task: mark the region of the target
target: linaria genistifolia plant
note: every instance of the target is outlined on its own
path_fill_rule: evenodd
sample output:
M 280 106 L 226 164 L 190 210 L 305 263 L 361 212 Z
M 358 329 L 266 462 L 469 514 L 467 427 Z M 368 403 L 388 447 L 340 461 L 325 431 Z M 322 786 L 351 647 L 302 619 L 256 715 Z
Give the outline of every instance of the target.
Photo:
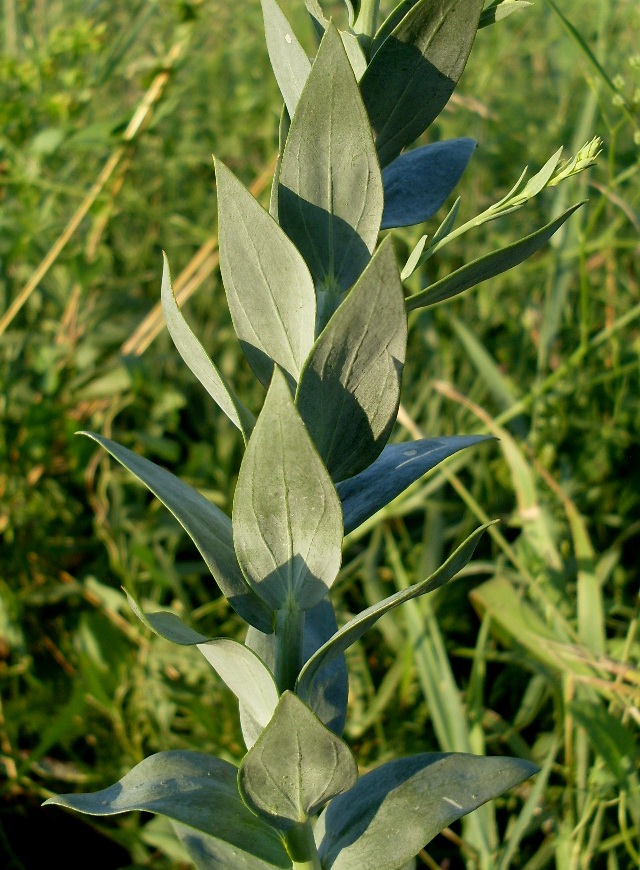
M 589 143 L 573 160 L 560 164 L 560 151 L 528 182 L 524 173 L 507 196 L 474 219 L 456 228 L 457 201 L 431 240 L 423 236 L 401 271 L 389 235 L 378 244 L 380 231 L 422 223 L 437 212 L 458 183 L 476 142 L 465 137 L 406 150 L 439 116 L 460 78 L 478 30 L 529 4 L 515 0 L 497 0 L 483 10 L 484 0 L 402 0 L 378 28 L 379 2 L 363 0 L 357 9 L 347 0 L 350 28 L 339 32 L 315 0 L 305 0 L 321 42 L 312 64 L 275 0 L 262 0 L 268 52 L 285 103 L 280 130 L 280 154 L 267 213 L 220 160 L 216 159 L 221 271 L 235 330 L 249 365 L 267 392 L 257 420 L 208 357 L 176 305 L 165 261 L 161 297 L 169 333 L 186 364 L 239 430 L 246 445 L 230 517 L 169 472 L 100 435 L 87 433 L 144 483 L 176 517 L 194 541 L 223 594 L 248 627 L 245 643 L 203 636 L 169 612 L 144 613 L 130 593 L 131 608 L 150 629 L 173 643 L 196 646 L 238 699 L 246 753 L 239 766 L 195 751 L 166 751 L 145 759 L 113 786 L 93 794 L 59 796 L 46 801 L 100 817 L 140 809 L 169 817 L 197 868 L 320 868 L 336 870 L 392 870 L 412 866 L 417 853 L 444 827 L 530 776 L 537 769 L 528 760 L 432 752 L 393 760 L 359 778 L 355 759 L 341 736 L 347 713 L 346 649 L 395 606 L 445 585 L 468 563 L 486 526 L 474 531 L 433 575 L 361 612 L 338 629 L 329 593 L 340 569 L 342 539 L 444 458 L 484 440 L 483 436 L 436 438 L 386 445 L 397 415 L 407 338 L 407 311 L 438 303 L 516 265 L 538 250 L 578 206 L 522 239 L 466 265 L 406 299 L 402 283 L 426 259 L 471 228 L 521 207 L 542 190 L 594 162 L 599 142 Z

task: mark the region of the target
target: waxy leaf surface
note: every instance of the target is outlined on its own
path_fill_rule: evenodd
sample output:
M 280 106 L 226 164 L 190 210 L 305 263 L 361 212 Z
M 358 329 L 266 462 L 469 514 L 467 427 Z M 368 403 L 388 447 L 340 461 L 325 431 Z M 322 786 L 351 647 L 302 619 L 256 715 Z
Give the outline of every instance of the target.
M 463 449 L 491 439 L 491 436 L 446 436 L 439 438 L 428 438 L 406 443 L 387 445 L 377 459 L 368 468 L 356 475 L 340 482 L 336 487 L 342 503 L 345 535 L 354 530 L 379 510 L 388 504 L 414 482 L 445 459 Z
M 137 617 L 155 634 L 170 642 L 180 645 L 197 645 L 209 640 L 208 636 L 203 635 L 188 625 L 175 613 L 168 611 L 145 612 L 136 599 L 129 591 L 125 590 L 131 608 Z
M 299 98 L 311 68 L 311 64 L 304 50 L 297 39 L 287 19 L 276 0 L 261 0 L 264 22 L 266 41 L 271 65 L 290 117 L 293 117 Z
M 195 870 L 252 870 L 273 870 L 273 868 L 285 868 L 289 870 L 294 866 L 289 858 L 288 863 L 272 864 L 246 852 L 227 842 L 207 835 L 181 824 L 174 822 L 172 826 L 194 865 Z
M 320 721 L 296 695 L 287 691 L 282 695 L 273 718 L 256 743 L 245 757 L 240 768 L 238 780 L 240 790 L 246 802 L 259 817 L 284 830 L 305 821 L 334 796 L 351 788 L 357 780 L 357 765 L 346 743 L 323 725 Z
M 468 137 L 438 142 L 413 149 L 399 156 L 382 171 L 385 199 L 381 230 L 414 225 L 427 220 L 437 212 L 457 185 L 476 147 L 476 142 Z
M 479 258 L 453 272 L 416 294 L 407 298 L 406 305 L 408 311 L 435 304 L 459 294 L 484 281 L 502 273 L 518 265 L 538 251 L 577 209 L 582 202 L 571 207 L 557 218 L 535 232 L 508 246 Z
M 231 522 L 228 516 L 194 489 L 166 470 L 113 441 L 91 432 L 83 432 L 97 442 L 134 475 L 168 508 L 189 535 L 198 549 L 221 590 L 231 605 L 242 618 L 259 629 L 268 633 L 273 630 L 271 611 L 253 591 L 247 583 L 238 564 L 233 545 Z
M 396 870 L 413 857 L 443 829 L 487 801 L 493 799 L 537 772 L 537 766 L 525 760 L 501 757 L 481 757 L 465 754 L 426 753 L 390 762 L 363 776 L 349 792 L 334 799 L 319 819 L 314 832 L 324 870 Z
M 246 442 L 255 421 L 253 415 L 244 405 L 216 367 L 187 323 L 178 306 L 172 288 L 167 258 L 165 255 L 164 260 L 161 290 L 161 302 L 166 324 L 175 346 L 186 364 L 209 394 L 234 424 L 241 430 Z
M 464 69 L 475 37 L 484 0 L 422 0 L 413 6 L 384 41 L 372 58 L 360 84 L 362 94 L 374 132 L 380 165 L 386 166 L 427 129 L 446 105 Z
M 235 550 L 244 574 L 252 588 L 272 610 L 284 609 L 291 601 L 302 611 L 313 607 L 324 597 L 337 576 L 341 561 L 342 513 L 338 495 L 297 411 L 283 375 L 276 369 L 262 410 L 248 444 L 240 470 L 233 505 L 233 533 Z
M 395 421 L 399 402 L 402 370 L 406 351 L 407 329 L 404 299 L 391 239 L 387 238 L 383 242 L 355 286 L 342 302 L 317 340 L 303 370 L 295 402 L 316 447 L 334 480 L 341 480 L 357 473 L 374 461 L 383 449 Z
M 383 208 L 382 182 L 371 131 L 355 77 L 339 34 L 333 25 L 328 25 L 293 118 L 280 166 L 278 218 L 282 227 L 304 256 L 319 291 L 345 291 L 354 283 L 368 262 L 377 240 Z
M 315 333 L 315 293 L 311 277 L 303 259 L 289 239 L 275 221 L 221 162 L 215 160 L 219 221 L 220 267 L 234 326 L 247 360 L 257 376 L 266 386 L 270 380 L 274 362 L 287 374 L 292 382 L 297 382 L 301 367 L 313 344 Z
M 313 695 L 313 686 L 316 674 L 335 657 L 342 654 L 379 620 L 386 613 L 411 599 L 435 590 L 449 582 L 470 560 L 481 536 L 488 526 L 484 525 L 472 533 L 436 571 L 426 579 L 403 590 L 365 609 L 334 634 L 311 658 L 302 669 L 296 687 L 296 692 L 305 700 Z
M 138 810 L 159 814 L 229 844 L 244 853 L 279 868 L 291 868 L 291 862 L 277 833 L 249 810 L 242 801 L 237 786 L 237 768 L 228 762 L 202 753 L 178 750 L 157 753 L 139 763 L 117 783 L 96 793 L 60 795 L 50 799 L 44 803 L 66 807 L 93 816 L 107 816 L 129 811 Z

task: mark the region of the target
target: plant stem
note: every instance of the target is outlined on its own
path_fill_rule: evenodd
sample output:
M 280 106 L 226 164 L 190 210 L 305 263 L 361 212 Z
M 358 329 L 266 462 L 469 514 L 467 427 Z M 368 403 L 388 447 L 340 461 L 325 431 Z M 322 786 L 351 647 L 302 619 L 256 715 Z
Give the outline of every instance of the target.
M 302 665 L 302 645 L 305 613 L 297 607 L 296 602 L 290 602 L 287 607 L 278 611 L 276 617 L 275 636 L 276 642 L 275 679 L 280 694 L 287 690 L 293 690 Z
M 379 12 L 379 0 L 361 0 L 359 11 L 353 25 L 353 31 L 358 34 L 359 40 L 366 56 L 369 57 L 369 50 L 377 29 L 377 25 Z
M 294 870 L 321 870 L 321 865 L 312 829 L 311 823 L 308 821 L 295 827 L 286 833 L 285 838 L 287 851 L 292 860 Z

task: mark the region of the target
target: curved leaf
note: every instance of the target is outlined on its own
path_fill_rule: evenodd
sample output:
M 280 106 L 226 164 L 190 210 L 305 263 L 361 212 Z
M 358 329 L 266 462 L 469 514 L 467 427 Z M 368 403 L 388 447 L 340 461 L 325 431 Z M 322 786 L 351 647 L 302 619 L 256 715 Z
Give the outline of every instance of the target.
M 420 0 L 407 13 L 374 54 L 360 83 L 363 98 L 375 136 L 380 163 L 384 168 L 428 128 L 446 105 L 464 69 L 475 37 L 484 0 Z
M 323 867 L 327 870 L 396 870 L 413 857 L 444 828 L 489 800 L 493 799 L 537 772 L 539 768 L 530 762 L 519 759 L 499 757 L 481 757 L 465 754 L 426 753 L 390 762 L 363 776 L 350 791 L 335 798 L 320 817 L 314 831 Z
M 148 613 L 143 611 L 138 601 L 129 591 L 125 590 L 130 607 L 143 624 L 159 637 L 179 645 L 196 645 L 210 640 L 189 626 L 175 613 L 168 611 L 159 611 Z
M 209 394 L 229 418 L 241 431 L 246 443 L 255 421 L 254 416 L 244 405 L 211 360 L 199 341 L 188 325 L 177 304 L 172 288 L 167 257 L 163 253 L 163 272 L 161 290 L 161 302 L 166 324 L 174 344 L 185 363 Z
M 387 238 L 382 243 L 357 283 L 338 308 L 316 342 L 303 369 L 296 397 L 296 404 L 316 447 L 334 480 L 341 480 L 366 468 L 382 451 L 395 421 L 399 402 L 401 377 L 406 351 L 407 329 L 404 299 L 391 239 Z
M 437 212 L 457 185 L 476 147 L 476 141 L 467 137 L 433 143 L 403 153 L 382 171 L 385 199 L 381 230 L 414 225 L 427 220 Z
M 260 818 L 281 829 L 286 830 L 304 822 L 334 796 L 351 788 L 357 779 L 357 765 L 346 743 L 323 725 L 320 721 L 294 693 L 286 691 L 282 696 L 271 721 L 254 746 L 249 750 L 240 767 L 238 778 L 239 789 L 246 803 Z
M 306 260 L 319 292 L 341 293 L 354 283 L 368 262 L 377 240 L 383 208 L 382 182 L 371 131 L 353 71 L 336 28 L 331 24 L 327 27 L 292 121 L 280 166 L 278 217 L 281 225 Z
M 274 362 L 287 373 L 292 382 L 297 382 L 300 370 L 313 344 L 315 333 L 315 292 L 310 274 L 298 251 L 273 218 L 260 205 L 224 164 L 214 158 L 217 184 L 219 223 L 220 267 L 234 326 L 247 360 L 258 377 L 267 386 L 270 380 Z
M 89 432 L 81 432 L 97 442 L 144 484 L 171 512 L 189 535 L 198 549 L 221 590 L 231 605 L 242 618 L 262 631 L 269 633 L 273 630 L 271 611 L 253 591 L 247 583 L 238 564 L 233 547 L 231 522 L 228 516 L 194 489 L 166 470 L 113 441 L 97 434 Z
M 289 114 L 293 117 L 299 98 L 311 68 L 311 64 L 304 50 L 297 39 L 294 32 L 276 0 L 261 0 L 267 47 L 272 68 Z
M 250 811 L 244 804 L 238 792 L 236 767 L 228 762 L 202 753 L 178 750 L 157 753 L 139 763 L 116 784 L 95 793 L 61 795 L 46 800 L 45 805 L 53 804 L 95 816 L 107 816 L 134 810 L 140 810 L 162 815 L 233 846 L 243 855 L 259 858 L 267 864 L 280 868 L 291 868 L 291 862 L 276 831 Z
M 271 864 L 255 856 L 247 854 L 231 844 L 219 839 L 211 837 L 181 824 L 174 822 L 172 826 L 194 865 L 197 870 L 245 870 L 273 870 L 273 868 L 284 868 L 292 870 L 293 866 L 290 859 L 287 864 Z
M 233 505 L 233 540 L 239 563 L 251 587 L 274 611 L 284 608 L 292 601 L 302 611 L 313 607 L 324 597 L 337 576 L 341 560 L 342 516 L 339 498 L 328 474 L 295 407 L 283 374 L 276 368 L 262 411 L 250 439 L 240 469 Z
M 474 531 L 434 573 L 424 580 L 396 593 L 380 602 L 365 609 L 334 634 L 311 658 L 301 670 L 296 687 L 296 691 L 304 701 L 313 694 L 315 675 L 335 657 L 342 654 L 379 620 L 386 613 L 411 599 L 435 590 L 450 581 L 470 560 L 481 536 L 492 522 Z
M 429 306 L 453 297 L 478 284 L 510 269 L 527 259 L 539 250 L 564 223 L 583 203 L 579 203 L 572 206 L 557 218 L 533 233 L 506 247 L 483 256 L 453 272 L 416 294 L 406 299 L 407 311 Z
M 354 530 L 379 510 L 384 507 L 413 483 L 445 459 L 462 449 L 489 440 L 493 436 L 447 436 L 440 438 L 422 439 L 406 443 L 387 445 L 377 459 L 361 473 L 340 482 L 336 487 L 342 503 L 345 535 Z

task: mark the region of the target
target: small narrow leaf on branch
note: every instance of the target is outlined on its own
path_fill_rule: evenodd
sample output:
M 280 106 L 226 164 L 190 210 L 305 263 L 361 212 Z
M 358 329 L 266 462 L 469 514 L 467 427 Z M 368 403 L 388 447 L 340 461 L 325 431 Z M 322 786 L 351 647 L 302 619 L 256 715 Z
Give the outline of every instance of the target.
M 334 480 L 341 480 L 356 474 L 376 459 L 386 443 L 396 418 L 406 349 L 407 329 L 404 299 L 391 239 L 387 238 L 382 243 L 355 286 L 340 305 L 317 340 L 303 369 L 295 402 L 316 447 Z
M 479 25 L 479 29 L 493 24 L 504 19 L 514 12 L 521 11 L 534 4 L 525 0 L 493 0 L 495 1 L 484 9 L 480 17 Z
M 375 52 L 360 83 L 363 98 L 375 136 L 380 164 L 384 168 L 428 128 L 446 105 L 464 69 L 475 37 L 484 0 L 420 0 L 406 14 Z
M 289 114 L 293 117 L 299 98 L 311 68 L 311 64 L 304 50 L 297 39 L 294 32 L 276 0 L 261 0 L 267 47 L 272 68 Z
M 274 362 L 286 373 L 292 383 L 297 382 L 302 365 L 312 347 L 315 335 L 315 294 L 312 279 L 301 255 L 273 218 L 260 205 L 223 163 L 215 159 L 219 217 L 220 260 L 221 272 L 235 329 L 248 362 L 264 385 L 269 385 Z
M 383 207 L 382 182 L 371 131 L 354 74 L 336 27 L 328 25 L 293 118 L 280 166 L 278 217 L 281 225 L 306 260 L 319 292 L 338 293 L 345 291 L 355 282 L 370 258 L 378 236 Z
M 334 657 L 343 653 L 365 633 L 386 613 L 411 599 L 435 590 L 449 582 L 470 560 L 480 538 L 488 526 L 494 523 L 489 523 L 479 528 L 469 536 L 437 570 L 426 579 L 398 592 L 382 601 L 367 608 L 352 619 L 327 641 L 303 667 L 296 686 L 297 693 L 305 700 L 312 695 L 315 677 L 319 670 L 327 665 Z
M 231 522 L 229 517 L 190 486 L 165 469 L 113 441 L 91 432 L 81 432 L 99 444 L 143 483 L 172 513 L 188 534 L 199 551 L 222 592 L 239 615 L 252 625 L 267 633 L 273 630 L 272 613 L 262 600 L 248 585 L 243 575 L 234 552 Z
M 129 591 L 125 590 L 130 607 L 143 624 L 155 634 L 170 642 L 180 645 L 197 645 L 210 639 L 189 626 L 175 613 L 168 611 L 145 612 L 135 597 Z
M 262 819 L 282 830 L 287 830 L 303 822 L 316 813 L 333 797 L 351 788 L 357 780 L 357 765 L 346 743 L 323 725 L 320 721 L 296 695 L 287 691 L 281 697 L 271 722 L 245 757 L 240 767 L 238 781 L 241 794 L 249 807 Z
M 156 753 L 139 763 L 116 784 L 95 793 L 62 795 L 51 798 L 45 802 L 95 816 L 107 816 L 134 810 L 146 811 L 164 816 L 233 846 L 243 855 L 254 856 L 277 868 L 290 868 L 291 864 L 280 838 L 275 830 L 247 808 L 240 797 L 237 784 L 237 767 L 227 762 L 203 753 L 179 750 Z
M 233 538 L 237 557 L 249 584 L 272 610 L 281 610 L 294 603 L 297 608 L 304 610 L 314 607 L 326 594 L 336 578 L 341 562 L 342 516 L 339 498 L 328 474 L 295 407 L 287 384 L 280 370 L 276 368 L 263 408 L 250 439 L 240 470 L 233 505 Z
M 426 221 L 437 212 L 457 185 L 476 147 L 476 141 L 467 137 L 437 142 L 408 151 L 398 157 L 382 171 L 385 199 L 381 229 L 409 226 Z
M 161 301 L 166 324 L 175 346 L 186 364 L 209 394 L 229 418 L 241 430 L 246 443 L 255 421 L 254 416 L 244 405 L 211 360 L 187 323 L 178 306 L 172 288 L 167 257 L 163 255 L 164 260 L 161 293 Z
M 335 798 L 318 820 L 314 832 L 324 870 L 396 870 L 412 858 L 444 828 L 484 803 L 502 794 L 538 771 L 538 766 L 526 760 L 501 757 L 481 757 L 465 754 L 426 753 L 389 762 L 362 777 L 348 793 Z
M 406 298 L 407 311 L 429 306 L 446 300 L 506 271 L 526 260 L 539 250 L 583 203 L 578 203 L 567 210 L 557 218 L 531 234 L 497 251 L 492 252 L 479 258 L 447 275 L 418 293 Z

